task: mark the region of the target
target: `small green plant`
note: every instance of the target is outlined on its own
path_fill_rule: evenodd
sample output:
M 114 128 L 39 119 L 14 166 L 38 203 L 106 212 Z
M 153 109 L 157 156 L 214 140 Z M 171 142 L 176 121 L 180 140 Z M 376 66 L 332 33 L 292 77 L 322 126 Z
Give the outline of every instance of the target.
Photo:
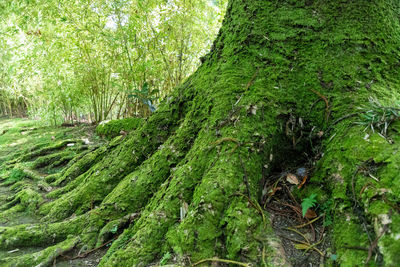
M 303 200 L 301 204 L 302 208 L 302 213 L 303 217 L 305 217 L 307 210 L 315 206 L 317 202 L 317 200 L 315 199 L 317 195 L 314 193 L 313 192 L 310 196 L 304 199 Z
M 156 106 L 153 103 L 153 101 L 157 98 L 153 97 L 160 91 L 156 90 L 149 91 L 149 86 L 147 82 L 145 82 L 142 87 L 141 90 L 136 90 L 138 89 L 133 90 L 132 94 L 130 94 L 129 93 L 128 98 L 136 98 L 144 104 L 148 106 L 152 113 L 153 112 L 156 110 Z
M 170 260 L 172 256 L 170 252 L 166 252 L 168 253 L 165 253 L 160 261 L 160 265 L 164 265 L 168 263 L 169 259 Z
M 391 123 L 392 123 L 400 118 L 400 103 L 394 103 L 393 106 L 385 106 L 375 98 L 371 97 L 369 99 L 369 103 L 363 107 L 359 108 L 361 112 L 359 115 L 361 120 L 355 123 L 357 124 L 365 126 L 365 130 L 369 128 L 374 132 L 377 131 L 382 135 L 385 136 L 387 135 L 387 130 Z

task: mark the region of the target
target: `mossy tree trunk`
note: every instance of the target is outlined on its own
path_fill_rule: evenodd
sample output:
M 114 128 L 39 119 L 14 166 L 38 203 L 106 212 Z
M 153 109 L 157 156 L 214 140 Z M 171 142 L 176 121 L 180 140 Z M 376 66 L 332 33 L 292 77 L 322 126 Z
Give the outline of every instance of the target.
M 135 131 L 87 171 L 74 178 L 57 194 L 58 198 L 41 206 L 44 224 L 0 228 L 0 247 L 9 249 L 21 246 L 37 246 L 51 242 L 56 245 L 38 254 L 0 260 L 4 262 L 30 266 L 52 258 L 58 245 L 62 249 L 71 244 L 85 246 L 91 249 L 118 235 L 99 266 L 145 266 L 156 263 L 168 252 L 175 256 L 169 261 L 180 264 L 188 264 L 213 256 L 260 265 L 281 265 L 270 224 L 248 201 L 257 202 L 262 189 L 261 181 L 267 179 L 271 173 L 303 164 L 306 153 L 311 156 L 317 139 L 324 155 L 315 164 L 313 175 L 301 195 L 317 192 L 321 203 L 331 197 L 336 201 L 332 229 L 332 249 L 343 266 L 355 266 L 368 255 L 366 251 L 348 250 L 346 246 L 369 246 L 369 240 L 381 236 L 377 246 L 383 255 L 379 262 L 393 267 L 399 260 L 400 215 L 397 208 L 400 193 L 398 143 L 400 136 L 393 134 L 396 124 L 389 130 L 391 142 L 375 133 L 367 138 L 363 128 L 352 123 L 359 118 L 350 115 L 368 102 L 369 97 L 375 97 L 384 104 L 398 99 L 400 47 L 399 1 L 289 1 L 231 0 L 225 20 L 211 52 L 204 58 L 201 67 L 161 105 L 142 127 Z M 357 171 L 367 163 L 375 166 L 374 173 Z M 371 180 L 370 175 L 379 176 L 379 181 Z M 307 132 L 307 137 L 301 137 L 301 132 Z

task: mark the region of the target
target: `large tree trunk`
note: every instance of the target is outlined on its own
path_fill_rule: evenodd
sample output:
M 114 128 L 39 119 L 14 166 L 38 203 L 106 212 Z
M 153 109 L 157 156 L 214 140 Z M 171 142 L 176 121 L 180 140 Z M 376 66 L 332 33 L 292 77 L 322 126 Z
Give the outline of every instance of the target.
M 93 248 L 120 234 L 101 261 L 100 266 L 145 266 L 157 263 L 168 251 L 176 256 L 170 260 L 183 265 L 214 257 L 261 265 L 285 265 L 277 246 L 273 245 L 276 240 L 267 217 L 261 216 L 257 203 L 264 183 L 271 174 L 302 165 L 313 156 L 322 156 L 315 164 L 312 175 L 305 189 L 297 194 L 304 196 L 316 192 L 321 203 L 330 198 L 336 200 L 331 230 L 332 250 L 342 266 L 357 266 L 368 257 L 368 251 L 348 249 L 352 246 L 368 247 L 376 239 L 379 245 L 371 253 L 382 256 L 377 263 L 393 266 L 400 261 L 400 217 L 398 208 L 400 189 L 398 174 L 400 160 L 398 150 L 399 135 L 392 132 L 396 125 L 389 129 L 386 139 L 369 131 L 368 139 L 363 127 L 352 124 L 360 118 L 352 114 L 368 102 L 369 97 L 375 97 L 382 103 L 389 103 L 398 98 L 400 51 L 399 3 L 395 1 L 291 1 L 231 0 L 219 35 L 200 68 L 160 106 L 145 124 L 122 141 L 116 141 L 108 147 L 109 154 L 87 155 L 73 165 L 75 172 L 66 171 L 57 184 L 67 184 L 49 195 L 56 199 L 41 206 L 44 224 L 37 225 L 0 228 L 0 248 L 10 249 L 21 246 L 37 246 L 50 243 L 56 244 L 40 253 L 0 260 L 0 263 L 30 266 L 53 259 L 57 247 L 63 248 L 77 244 Z M 89 163 L 92 158 L 98 159 L 88 171 L 78 168 Z M 379 177 L 379 181 L 371 180 L 370 175 Z M 93 203 L 99 207 L 90 210 Z

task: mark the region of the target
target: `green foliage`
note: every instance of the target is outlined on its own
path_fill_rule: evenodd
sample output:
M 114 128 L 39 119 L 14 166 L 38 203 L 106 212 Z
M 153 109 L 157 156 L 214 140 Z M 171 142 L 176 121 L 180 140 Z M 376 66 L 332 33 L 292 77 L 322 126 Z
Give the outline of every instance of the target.
M 313 192 L 310 196 L 304 199 L 303 200 L 301 204 L 302 208 L 302 213 L 303 217 L 304 217 L 308 209 L 309 209 L 315 206 L 317 202 L 316 197 L 318 196 L 314 193 Z
M 154 90 L 150 91 L 149 88 L 149 86 L 147 82 L 146 81 L 143 85 L 141 90 L 133 90 L 133 93 L 129 95 L 128 94 L 128 98 L 134 97 L 135 98 L 142 102 L 143 104 L 148 106 L 152 113 L 153 112 L 157 109 L 156 108 L 153 104 L 153 102 L 156 98 L 153 96 L 160 92 L 158 90 Z
M 142 124 L 143 120 L 144 119 L 138 118 L 129 118 L 125 119 L 115 120 L 101 122 L 96 128 L 96 134 L 100 136 L 103 136 L 109 139 L 113 138 L 121 134 L 121 131 L 128 132 L 133 130 L 137 128 Z
M 381 103 L 375 98 L 369 97 L 369 103 L 363 107 L 360 108 L 361 112 L 359 115 L 361 120 L 355 123 L 362 125 L 366 127 L 365 129 L 371 128 L 373 132 L 377 131 L 384 136 L 386 136 L 388 128 L 392 123 L 400 118 L 400 103 L 395 103 L 391 106 L 386 106 Z
M 164 265 L 168 263 L 169 259 L 170 260 L 172 256 L 170 252 L 166 252 L 168 253 L 165 253 L 160 261 L 160 265 Z
M 200 0 L 144 1 L 96 0 L 89 2 L 81 0 L 72 2 L 40 0 L 36 1 L 17 1 L 7 3 L 1 6 L 0 43 L 0 65 L 5 67 L 0 69 L 0 116 L 20 115 L 27 113 L 31 116 L 52 124 L 59 124 L 65 121 L 101 121 L 114 118 L 134 116 L 147 117 L 149 108 L 153 110 L 160 99 L 170 92 L 193 72 L 199 65 L 199 58 L 209 50 L 212 41 L 216 35 L 224 14 L 226 0 L 215 2 Z M 143 92 L 151 87 L 151 94 Z M 127 97 L 136 93 L 137 98 Z

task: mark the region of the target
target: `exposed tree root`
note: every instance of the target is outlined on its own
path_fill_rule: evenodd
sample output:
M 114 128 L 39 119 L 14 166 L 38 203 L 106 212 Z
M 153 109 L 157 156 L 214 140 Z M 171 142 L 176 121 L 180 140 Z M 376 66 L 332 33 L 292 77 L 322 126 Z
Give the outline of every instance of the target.
M 55 246 L 51 246 L 39 252 L 34 253 L 31 255 L 25 255 L 17 257 L 8 257 L 0 260 L 1 266 L 8 267 L 18 266 L 23 267 L 31 267 L 33 266 L 38 267 L 42 267 L 51 266 L 55 263 L 57 258 L 70 251 L 80 242 L 79 238 L 75 237 L 71 237 L 59 243 Z
M 40 246 L 55 244 L 66 239 L 70 235 L 77 235 L 85 228 L 88 218 L 86 214 L 82 216 L 78 217 L 58 223 L 48 224 L 20 225 L 9 227 L 0 227 L 0 247 L 3 249 L 11 249 L 21 247 L 29 247 Z
M 40 156 L 43 156 L 49 153 L 59 150 L 65 149 L 68 145 L 69 144 L 81 144 L 84 142 L 81 140 L 63 140 L 53 145 L 42 147 L 36 147 L 29 153 L 27 153 L 16 159 L 9 162 L 7 163 L 9 164 L 13 164 L 19 162 L 24 162 L 33 160 Z

